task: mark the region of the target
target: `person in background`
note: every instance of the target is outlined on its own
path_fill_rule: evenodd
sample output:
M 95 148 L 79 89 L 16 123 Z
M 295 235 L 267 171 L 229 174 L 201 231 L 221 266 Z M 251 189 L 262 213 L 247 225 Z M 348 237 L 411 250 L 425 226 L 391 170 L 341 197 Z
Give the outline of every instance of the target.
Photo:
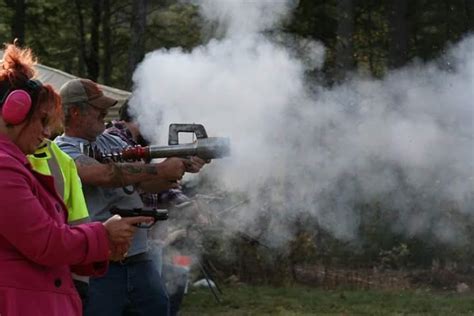
M 178 312 L 183 299 L 188 278 L 188 270 L 163 262 L 163 258 L 164 248 L 171 243 L 171 241 L 185 234 L 184 230 L 177 231 L 167 234 L 168 227 L 167 223 L 158 223 L 150 233 L 151 245 L 154 255 L 155 262 L 169 296 L 170 304 L 170 315 L 175 316 Z M 148 146 L 149 142 L 143 137 L 140 131 L 138 122 L 134 119 L 130 113 L 128 100 L 119 108 L 119 119 L 113 121 L 108 124 L 105 133 L 118 137 L 130 146 Z M 174 205 L 183 205 L 191 200 L 178 188 L 173 188 L 156 193 L 139 192 L 144 205 L 151 208 L 160 209 L 170 208 Z
M 157 192 L 177 187 L 179 181 L 185 172 L 197 172 L 204 166 L 204 161 L 197 159 L 190 161 L 178 158 L 169 158 L 159 163 L 122 163 L 118 162 L 100 163 L 94 153 L 119 151 L 129 146 L 119 138 L 105 133 L 104 119 L 110 109 L 117 101 L 107 97 L 95 82 L 85 79 L 74 79 L 65 83 L 60 90 L 65 118 L 65 133 L 54 140 L 60 148 L 75 160 L 90 215 L 93 220 L 106 221 L 111 215 L 110 210 L 114 207 L 125 209 L 143 208 L 144 205 L 136 189 Z M 158 272 L 148 251 L 147 230 L 139 228 L 136 232 L 127 256 L 123 260 L 110 262 L 110 268 L 105 276 L 91 278 L 89 286 L 89 295 L 85 311 L 85 315 L 169 315 L 169 301 Z
M 34 170 L 44 175 L 49 175 L 54 178 L 55 186 L 58 193 L 62 198 L 67 208 L 68 214 L 67 220 L 69 225 L 75 225 L 90 222 L 89 215 L 82 190 L 80 181 L 74 161 L 66 154 L 60 150 L 57 144 L 46 138 L 44 141 L 34 153 L 27 156 L 30 163 Z M 89 277 L 78 275 L 73 273 L 72 277 L 76 288 L 81 298 L 83 305 L 85 305 L 87 298 Z
M 148 146 L 150 142 L 143 137 L 140 131 L 138 122 L 134 119 L 132 117 L 130 113 L 128 100 L 119 108 L 119 119 L 111 121 L 106 127 L 105 133 L 111 135 L 118 137 L 129 146 Z M 141 192 L 141 197 L 144 205 L 153 208 L 166 208 L 173 205 L 188 202 L 189 198 L 178 188 L 173 188 L 156 193 Z M 192 159 L 198 159 L 200 158 L 192 157 Z
M 61 114 L 60 98 L 50 85 L 45 85 L 34 79 L 34 58 L 30 49 L 22 49 L 9 43 L 5 48 L 3 59 L 0 63 L 0 179 L 0 287 L 0 315 L 58 315 L 82 315 L 81 301 L 71 279 L 71 271 L 84 275 L 100 275 L 106 272 L 109 258 L 122 257 L 125 252 L 136 229 L 134 224 L 151 221 L 147 217 L 122 219 L 115 217 L 103 223 L 97 222 L 86 223 L 73 226 L 66 225 L 67 209 L 56 190 L 53 177 L 34 172 L 25 155 L 34 153 L 38 146 L 51 134 L 51 122 L 57 119 Z

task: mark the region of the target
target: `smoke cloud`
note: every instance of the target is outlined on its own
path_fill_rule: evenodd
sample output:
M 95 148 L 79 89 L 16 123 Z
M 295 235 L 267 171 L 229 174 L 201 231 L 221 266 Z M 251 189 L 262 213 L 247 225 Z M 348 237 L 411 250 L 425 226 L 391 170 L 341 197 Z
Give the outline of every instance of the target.
M 321 43 L 285 36 L 269 36 L 267 31 L 276 30 L 295 5 L 295 1 L 237 1 L 197 0 L 204 18 L 219 25 L 222 36 L 188 52 L 178 48 L 157 50 L 147 55 L 134 74 L 134 89 L 131 105 L 145 135 L 161 145 L 166 142 L 168 124 L 173 122 L 202 123 L 211 136 L 231 137 L 232 157 L 212 162 L 204 171 L 228 191 L 245 192 L 251 202 L 237 214 L 240 223 L 252 223 L 262 209 L 270 209 L 275 215 L 268 224 L 275 243 L 284 243 L 293 234 L 281 219 L 306 215 L 341 239 L 356 239 L 361 215 L 357 205 L 378 201 L 393 214 L 393 228 L 408 235 L 420 234 L 434 227 L 440 240 L 455 242 L 461 238 L 459 231 L 446 220 L 447 212 L 454 209 L 466 215 L 473 214 L 474 178 L 474 105 L 474 37 L 469 37 L 450 48 L 442 59 L 429 63 L 416 62 L 405 68 L 390 73 L 380 81 L 355 74 L 343 84 L 328 89 L 306 81 L 306 70 L 320 68 L 324 60 L 324 47 Z

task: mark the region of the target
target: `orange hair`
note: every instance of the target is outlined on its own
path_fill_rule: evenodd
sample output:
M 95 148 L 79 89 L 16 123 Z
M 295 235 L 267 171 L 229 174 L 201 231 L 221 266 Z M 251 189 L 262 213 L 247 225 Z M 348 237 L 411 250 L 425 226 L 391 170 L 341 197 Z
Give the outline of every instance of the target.
M 27 81 L 34 78 L 36 75 L 36 71 L 33 66 L 38 62 L 29 48 L 22 49 L 14 44 L 5 44 L 3 59 L 0 63 L 0 86 L 5 87 L 6 86 L 8 90 L 21 89 L 26 87 Z M 32 109 L 28 115 L 29 119 L 36 113 L 41 110 L 45 110 L 49 112 L 50 122 L 56 126 L 62 117 L 61 102 L 59 94 L 55 92 L 52 86 L 47 84 L 41 86 L 37 94 L 36 98 L 33 99 Z

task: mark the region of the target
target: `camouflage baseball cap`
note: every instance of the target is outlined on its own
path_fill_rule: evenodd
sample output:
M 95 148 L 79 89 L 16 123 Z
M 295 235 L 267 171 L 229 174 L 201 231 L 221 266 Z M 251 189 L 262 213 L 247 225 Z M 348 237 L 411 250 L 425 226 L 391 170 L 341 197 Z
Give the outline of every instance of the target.
M 112 98 L 105 96 L 103 92 L 97 84 L 91 80 L 87 79 L 74 79 L 69 81 L 62 85 L 60 89 L 60 95 L 62 99 L 63 104 L 81 103 L 85 102 L 97 108 L 102 109 L 107 109 L 115 105 L 118 101 Z

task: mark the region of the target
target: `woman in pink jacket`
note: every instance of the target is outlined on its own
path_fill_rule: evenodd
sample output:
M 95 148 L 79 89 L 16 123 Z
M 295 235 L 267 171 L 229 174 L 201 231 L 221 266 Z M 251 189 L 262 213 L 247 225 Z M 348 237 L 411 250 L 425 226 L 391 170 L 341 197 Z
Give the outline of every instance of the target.
M 50 86 L 31 79 L 34 74 L 33 66 L 34 62 L 30 50 L 7 45 L 0 67 L 0 310 L 0 316 L 29 315 L 82 315 L 81 303 L 71 278 L 71 272 L 86 275 L 99 275 L 105 272 L 109 257 L 117 258 L 125 253 L 135 228 L 132 224 L 151 220 L 147 218 L 112 218 L 104 223 L 90 223 L 70 227 L 66 224 L 67 210 L 60 197 L 55 190 L 53 177 L 39 174 L 32 170 L 25 155 L 34 152 L 43 139 L 49 137 L 51 123 L 60 117 L 60 97 Z

